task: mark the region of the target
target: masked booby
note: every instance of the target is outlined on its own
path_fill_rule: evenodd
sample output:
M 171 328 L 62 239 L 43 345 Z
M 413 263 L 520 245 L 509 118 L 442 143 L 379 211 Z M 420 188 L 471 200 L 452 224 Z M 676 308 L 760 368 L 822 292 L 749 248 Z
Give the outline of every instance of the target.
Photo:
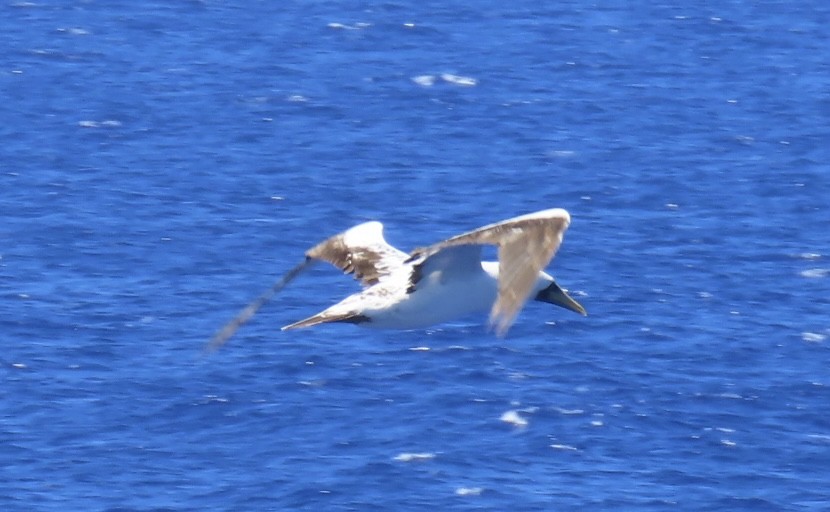
M 389 329 L 417 329 L 452 320 L 474 312 L 490 312 L 490 324 L 499 336 L 505 335 L 526 301 L 531 297 L 535 300 L 550 303 L 583 315 L 587 314 L 583 306 L 568 295 L 543 269 L 552 259 L 562 242 L 563 236 L 571 221 L 567 210 L 556 208 L 536 212 L 488 225 L 408 253 L 399 250 L 387 243 L 383 235 L 383 225 L 376 221 L 365 222 L 327 239 L 307 251 L 303 262 L 296 266 L 216 333 L 208 345 L 209 350 L 221 346 L 275 294 L 307 268 L 318 261 L 328 262 L 359 281 L 363 289 L 315 315 L 282 327 L 286 330 L 334 322 Z M 497 246 L 498 261 L 482 261 L 483 245 Z

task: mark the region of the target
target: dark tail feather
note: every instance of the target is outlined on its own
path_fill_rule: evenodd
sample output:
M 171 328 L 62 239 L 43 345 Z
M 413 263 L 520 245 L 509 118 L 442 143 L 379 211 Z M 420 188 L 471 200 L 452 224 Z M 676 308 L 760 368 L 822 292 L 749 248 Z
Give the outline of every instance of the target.
M 280 329 L 284 331 L 293 329 L 309 327 L 320 324 L 336 322 L 357 324 L 371 321 L 367 316 L 357 313 L 334 314 L 323 312 L 285 326 Z

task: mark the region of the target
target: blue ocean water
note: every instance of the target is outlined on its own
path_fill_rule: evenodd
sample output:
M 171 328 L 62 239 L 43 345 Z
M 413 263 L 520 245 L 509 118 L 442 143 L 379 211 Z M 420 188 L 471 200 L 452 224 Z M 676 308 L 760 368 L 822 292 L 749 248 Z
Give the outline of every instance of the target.
M 5 2 L 0 11 L 0 337 L 0 510 L 301 510 L 726 510 L 830 510 L 830 33 L 830 5 L 822 1 L 688 3 L 432 1 L 63 1 Z M 408 250 L 499 219 L 550 207 L 568 208 L 574 219 L 550 271 L 589 309 L 587 319 L 543 304 L 529 304 L 505 340 L 487 332 L 485 318 L 471 318 L 425 331 L 376 331 L 338 325 L 282 333 L 278 327 L 314 313 L 357 288 L 333 269 L 314 270 L 275 298 L 220 351 L 204 358 L 201 349 L 213 333 L 323 238 L 369 218 L 384 221 L 388 240 Z

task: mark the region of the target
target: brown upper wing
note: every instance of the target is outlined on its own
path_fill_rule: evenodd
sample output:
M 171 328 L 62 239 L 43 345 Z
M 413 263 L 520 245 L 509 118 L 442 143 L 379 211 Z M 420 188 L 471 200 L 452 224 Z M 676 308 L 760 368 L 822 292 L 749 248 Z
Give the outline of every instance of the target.
M 465 245 L 493 245 L 498 247 L 499 271 L 498 296 L 491 311 L 490 320 L 498 335 L 504 335 L 512 324 L 530 294 L 540 272 L 554 256 L 562 241 L 563 235 L 570 222 L 570 215 L 564 209 L 550 209 L 510 219 L 483 227 L 451 238 L 428 247 L 415 250 L 409 259 L 423 258 L 425 262 L 431 257 L 447 248 Z
M 383 227 L 380 222 L 372 221 L 355 226 L 318 244 L 306 252 L 307 258 L 325 261 L 332 264 L 347 274 L 352 274 L 365 287 L 372 286 L 407 259 L 408 255 L 388 244 L 383 237 Z

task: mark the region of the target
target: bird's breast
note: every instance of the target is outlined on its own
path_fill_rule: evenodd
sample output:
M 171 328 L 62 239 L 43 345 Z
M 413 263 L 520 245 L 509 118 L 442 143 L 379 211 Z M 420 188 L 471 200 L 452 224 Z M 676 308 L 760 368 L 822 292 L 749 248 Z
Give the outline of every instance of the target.
M 385 328 L 417 329 L 456 319 L 472 313 L 489 311 L 495 301 L 497 293 L 497 282 L 484 272 L 462 279 L 453 279 L 439 272 L 435 272 L 424 278 L 418 285 L 416 289 L 389 306 L 373 313 L 371 326 Z

